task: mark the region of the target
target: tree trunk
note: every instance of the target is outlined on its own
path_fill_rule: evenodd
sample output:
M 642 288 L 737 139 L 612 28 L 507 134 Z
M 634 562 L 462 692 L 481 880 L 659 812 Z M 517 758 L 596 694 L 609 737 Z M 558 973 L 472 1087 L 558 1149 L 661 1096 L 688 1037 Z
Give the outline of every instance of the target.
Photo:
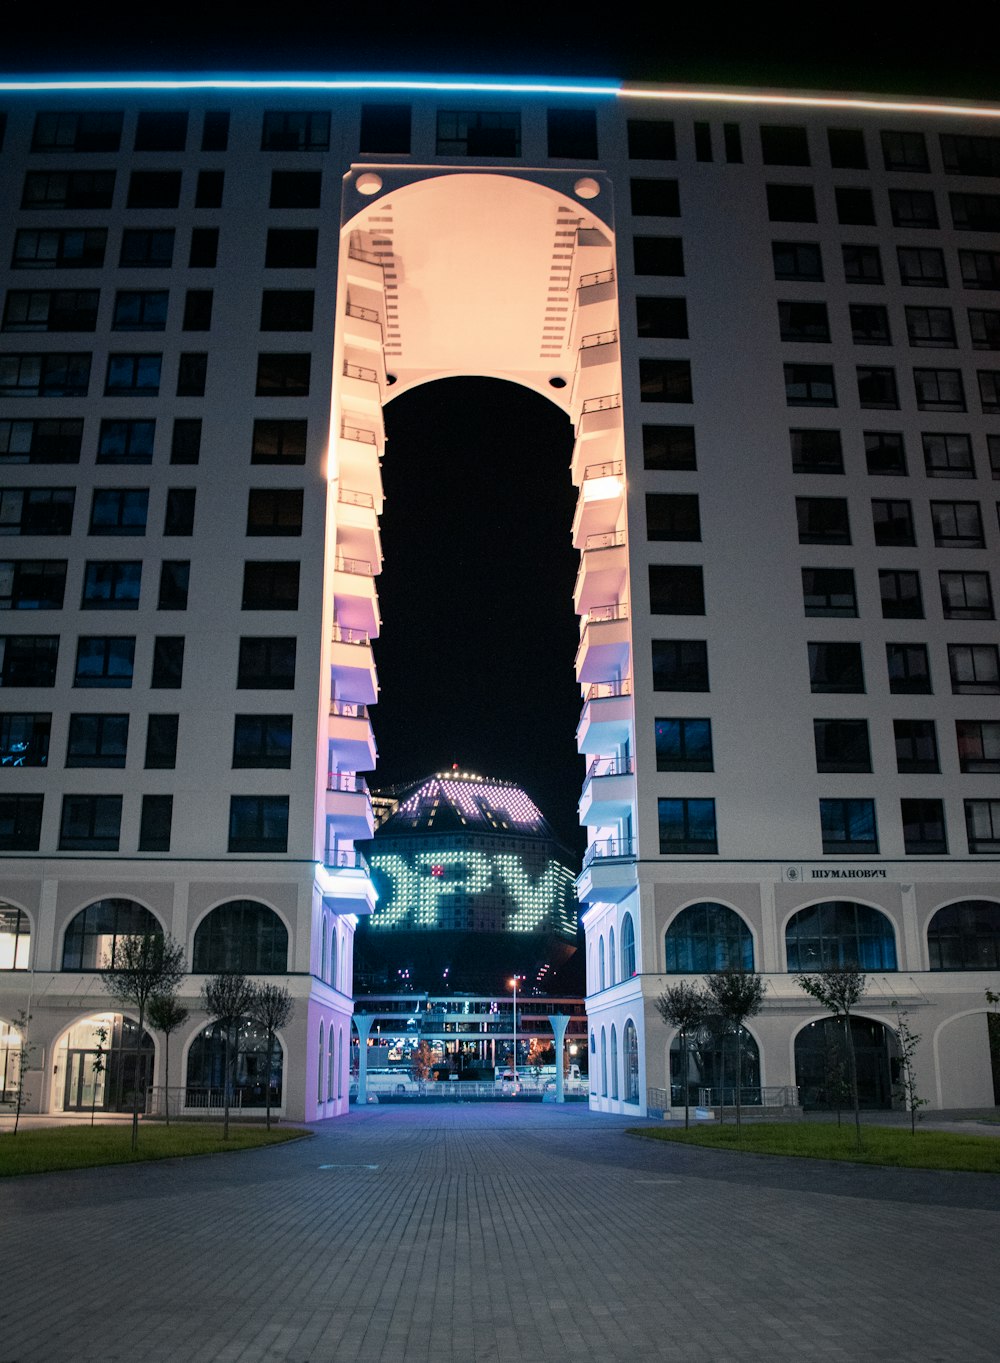
M 228 1026 L 225 1030 L 224 1051 L 224 1079 L 223 1088 L 224 1110 L 224 1130 L 223 1134 L 224 1140 L 228 1140 L 229 1134 L 230 1073 L 230 1035 Z
M 170 1121 L 169 1104 L 169 1031 L 165 1031 L 164 1036 L 165 1084 L 165 1108 L 166 1124 L 169 1128 Z
M 737 1144 L 741 1146 L 741 1066 L 742 1058 L 741 1037 L 737 1026 L 736 1039 L 736 1086 L 735 1099 Z
M 862 1147 L 862 1142 L 859 1099 L 857 1081 L 856 1059 L 850 1015 L 845 1013 L 844 1018 L 847 1046 L 850 1086 L 855 1120 L 856 1142 L 856 1148 L 860 1151 Z
M 680 1034 L 680 1077 L 684 1095 L 685 1115 L 685 1130 L 689 1129 L 689 1088 L 687 1071 L 688 1067 L 687 1034 L 683 1030 Z
M 138 1012 L 138 1021 L 135 1054 L 135 1070 L 133 1078 L 133 1107 L 132 1120 L 131 1151 L 136 1151 L 138 1143 L 139 1082 L 144 1016 L 144 1007 L 139 1007 Z
M 265 1074 L 265 1100 L 266 1128 L 269 1132 L 271 1128 L 271 1111 L 270 1084 L 272 1071 L 273 1037 L 269 1031 L 268 1036 L 268 1047 Z

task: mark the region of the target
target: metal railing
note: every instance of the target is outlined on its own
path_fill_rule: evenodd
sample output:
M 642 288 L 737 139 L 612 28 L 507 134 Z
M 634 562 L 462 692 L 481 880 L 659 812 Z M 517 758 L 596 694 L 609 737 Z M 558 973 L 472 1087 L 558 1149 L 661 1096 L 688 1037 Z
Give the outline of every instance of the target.
M 334 570 L 351 574 L 369 577 L 373 576 L 373 566 L 370 561 L 338 555 L 334 559 Z
M 586 399 L 582 406 L 582 414 L 615 409 L 621 407 L 621 394 L 611 394 Z
M 604 757 L 599 756 L 594 758 L 587 769 L 585 777 L 585 782 L 597 777 L 630 775 L 634 773 L 634 760 L 630 758 Z
M 622 530 L 610 532 L 599 532 L 588 535 L 584 543 L 584 552 L 622 546 L 626 545 L 626 532 Z
M 365 778 L 355 773 L 345 772 L 328 772 L 327 779 L 327 792 L 357 793 L 362 794 L 370 799 L 369 789 Z
M 623 473 L 623 461 L 606 461 L 606 462 L 586 466 L 583 475 L 584 480 L 614 477 L 621 477 Z
M 366 875 L 370 875 L 370 868 L 367 860 L 360 850 L 354 849 L 346 849 L 328 846 L 325 850 L 324 857 L 324 866 L 329 870 L 348 870 L 361 871 Z
M 396 1099 L 436 1099 L 444 1101 L 458 1101 L 473 1098 L 487 1100 L 509 1098 L 520 1095 L 543 1096 L 547 1093 L 555 1095 L 555 1081 L 550 1077 L 537 1078 L 519 1075 L 517 1082 L 461 1080 L 457 1077 L 440 1080 L 418 1080 L 405 1076 L 368 1075 L 366 1085 L 368 1094 Z M 564 1081 L 564 1092 L 567 1096 L 586 1097 L 589 1093 L 589 1081 L 585 1078 L 572 1080 L 568 1078 Z M 357 1097 L 358 1085 L 356 1077 L 350 1084 L 350 1097 Z
M 790 1085 L 785 1086 L 741 1086 L 739 1090 L 741 1107 L 772 1108 L 801 1107 L 799 1086 Z M 698 1094 L 698 1105 L 705 1107 L 721 1107 L 727 1109 L 736 1106 L 736 1086 L 699 1087 Z M 683 1093 L 680 1085 L 672 1085 L 673 1105 L 683 1105 Z
M 579 288 L 582 290 L 586 288 L 608 283 L 613 283 L 615 279 L 615 274 L 613 269 L 606 270 L 580 275 Z
M 582 863 L 584 870 L 596 860 L 629 859 L 635 856 L 635 841 L 631 838 L 611 838 L 598 840 L 590 844 L 586 850 Z
M 370 637 L 367 631 L 352 627 L 343 626 L 335 623 L 332 627 L 331 639 L 332 643 L 342 643 L 354 645 L 370 645 Z
M 379 380 L 378 372 L 372 368 L 349 363 L 345 361 L 342 372 L 343 376 L 378 385 Z
M 374 498 L 372 494 L 353 490 L 338 486 L 338 501 L 345 504 L 358 506 L 374 510 Z
M 589 334 L 582 337 L 580 343 L 580 349 L 590 349 L 596 347 L 614 344 L 618 339 L 618 332 L 614 329 Z
M 340 429 L 340 436 L 349 441 L 377 446 L 377 437 L 374 431 L 342 421 Z
M 632 695 L 631 680 L 627 678 L 619 681 L 593 683 L 588 689 L 584 696 L 584 703 L 586 704 L 596 700 L 629 696 Z
M 383 255 L 364 247 L 361 243 L 360 234 L 352 233 L 349 243 L 349 258 L 358 260 L 379 266 L 383 266 Z
M 592 608 L 582 620 L 584 628 L 592 624 L 628 619 L 628 607 L 626 603 L 612 603 Z
M 351 719 L 369 719 L 367 707 L 364 703 L 351 702 L 335 699 L 330 702 L 329 715 Z
M 346 306 L 346 315 L 352 318 L 378 324 L 380 320 L 379 311 L 376 309 L 353 304 L 348 302 Z

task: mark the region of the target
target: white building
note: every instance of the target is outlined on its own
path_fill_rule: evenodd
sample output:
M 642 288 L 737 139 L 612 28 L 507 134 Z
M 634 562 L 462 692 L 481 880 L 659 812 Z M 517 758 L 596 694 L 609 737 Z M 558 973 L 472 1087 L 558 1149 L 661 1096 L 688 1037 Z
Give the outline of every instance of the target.
M 94 970 L 114 934 L 154 921 L 186 946 L 193 1005 L 206 972 L 238 965 L 288 982 L 298 1006 L 284 1041 L 284 1111 L 313 1119 L 346 1109 L 353 923 L 374 901 L 355 843 L 373 831 L 364 774 L 376 761 L 367 707 L 375 700 L 382 404 L 417 383 L 469 372 L 514 380 L 554 400 L 574 421 L 582 750 L 592 761 L 580 804 L 590 843 L 579 885 L 586 912 L 593 1105 L 635 1113 L 667 1102 L 669 1040 L 652 1003 L 667 982 L 731 960 L 766 972 L 769 1005 L 750 1025 L 758 1086 L 816 1088 L 817 1018 L 788 972 L 855 955 L 869 972 L 870 1101 L 886 1101 L 895 1004 L 911 1010 L 923 1091 L 936 1107 L 993 1102 L 984 990 L 996 977 L 1000 939 L 1000 670 L 994 610 L 1000 423 L 1000 110 L 944 104 L 532 82 L 5 81 L 0 395 L 5 604 L 12 610 L 2 649 L 0 1020 L 31 1011 L 38 1106 L 86 1105 L 93 1018 L 109 1008 Z M 191 1102 L 216 1074 L 202 1014 L 171 1041 L 173 1078 Z M 153 1082 L 165 1083 L 162 1037 L 151 1038 Z

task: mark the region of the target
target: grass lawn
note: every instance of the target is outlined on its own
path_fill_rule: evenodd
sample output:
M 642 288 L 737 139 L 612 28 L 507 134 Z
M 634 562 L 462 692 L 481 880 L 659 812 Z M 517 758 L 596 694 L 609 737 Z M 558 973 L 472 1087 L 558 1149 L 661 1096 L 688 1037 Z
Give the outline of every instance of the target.
M 231 1124 L 229 1140 L 223 1141 L 221 1124 L 179 1123 L 170 1125 L 140 1123 L 138 1151 L 130 1151 L 131 1124 L 121 1124 L 90 1127 L 78 1125 L 56 1128 L 23 1129 L 15 1136 L 8 1132 L 0 1133 L 0 1177 L 77 1168 L 131 1163 L 193 1155 L 211 1154 L 281 1143 L 300 1138 L 304 1134 L 296 1128 L 276 1127 L 269 1132 L 263 1127 Z
M 856 1149 L 853 1122 L 842 1125 L 808 1122 L 786 1123 L 743 1123 L 742 1150 L 751 1153 L 826 1159 L 897 1167 L 982 1172 L 1000 1174 L 1000 1137 L 918 1130 L 914 1136 L 908 1128 L 891 1128 L 863 1125 L 861 1152 Z M 737 1150 L 735 1122 L 720 1125 L 679 1128 L 630 1128 L 628 1134 L 645 1138 L 729 1150 Z

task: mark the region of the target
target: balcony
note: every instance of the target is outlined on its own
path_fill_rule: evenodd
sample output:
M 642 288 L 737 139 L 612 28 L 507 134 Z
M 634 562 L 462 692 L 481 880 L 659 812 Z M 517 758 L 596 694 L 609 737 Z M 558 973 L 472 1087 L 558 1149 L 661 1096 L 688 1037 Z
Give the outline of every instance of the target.
M 344 772 L 330 772 L 328 776 L 325 809 L 328 825 L 333 824 L 338 836 L 351 840 L 372 838 L 374 830 L 374 820 L 370 794 L 364 777 Z
M 380 410 L 382 401 L 381 395 L 383 379 L 381 355 L 379 353 L 377 368 L 371 362 L 365 363 L 345 360 L 342 367 L 339 392 L 342 401 L 367 413 Z M 376 358 L 373 352 L 371 358 Z
M 627 581 L 627 554 L 625 531 L 591 534 L 585 541 L 575 584 L 573 599 L 577 614 L 585 614 L 599 603 L 616 600 L 623 595 Z
M 331 671 L 331 693 L 336 700 L 367 705 L 376 702 L 378 694 L 378 684 L 370 638 L 366 631 L 355 629 L 335 623 L 332 628 L 330 661 Z
M 637 886 L 636 858 L 638 849 L 632 838 L 613 838 L 596 841 L 588 846 L 576 887 L 581 903 L 600 902 L 620 903 L 635 891 Z
M 629 673 L 630 643 L 630 625 L 627 605 L 615 603 L 592 608 L 581 621 L 581 638 L 575 661 L 577 680 L 581 683 L 614 681 Z
M 577 355 L 577 363 L 573 382 L 572 403 L 577 404 L 594 396 L 607 393 L 610 388 L 620 387 L 620 349 L 617 329 L 610 329 L 605 331 L 589 333 L 582 337 Z
M 377 751 L 370 718 L 366 705 L 352 703 L 337 699 L 330 704 L 327 734 L 331 761 L 355 771 L 371 771 L 376 767 Z
M 376 514 L 382 513 L 383 491 L 380 460 L 384 436 L 377 427 L 381 424 L 372 417 L 370 425 L 360 418 L 356 421 L 346 418 L 341 421 L 336 453 L 338 478 L 353 489 L 371 496 Z
M 375 500 L 371 492 L 340 486 L 337 493 L 336 520 L 338 553 L 368 561 L 372 566 L 373 573 L 381 570 L 382 554 Z
M 373 638 L 379 635 L 380 619 L 373 567 L 370 561 L 338 554 L 333 561 L 333 586 L 337 621 L 346 627 L 363 631 Z
M 318 877 L 322 887 L 324 907 L 337 914 L 370 914 L 375 909 L 376 895 L 370 877 L 369 865 L 360 851 L 332 842 L 327 848 L 324 855 L 324 866 Z
M 353 230 L 350 237 L 346 264 L 343 268 L 348 284 L 384 291 L 384 263 L 392 259 L 391 252 L 375 251 L 362 233 Z
M 636 789 L 633 760 L 609 757 L 597 757 L 591 763 L 587 771 L 578 809 L 580 824 L 601 827 L 624 819 L 634 808 Z
M 383 334 L 379 309 L 354 303 L 349 298 L 345 310 L 345 314 L 341 324 L 342 334 L 352 346 L 356 345 L 363 350 L 376 351 L 380 362 L 383 345 Z
M 577 731 L 577 748 L 580 753 L 594 753 L 621 746 L 633 739 L 634 720 L 631 681 L 626 679 L 618 682 L 598 683 L 589 687 L 585 695 L 583 709 Z
M 574 322 L 572 335 L 574 348 L 579 346 L 583 336 L 612 329 L 618 321 L 618 307 L 616 278 L 614 269 L 606 269 L 581 274 L 576 292 Z

